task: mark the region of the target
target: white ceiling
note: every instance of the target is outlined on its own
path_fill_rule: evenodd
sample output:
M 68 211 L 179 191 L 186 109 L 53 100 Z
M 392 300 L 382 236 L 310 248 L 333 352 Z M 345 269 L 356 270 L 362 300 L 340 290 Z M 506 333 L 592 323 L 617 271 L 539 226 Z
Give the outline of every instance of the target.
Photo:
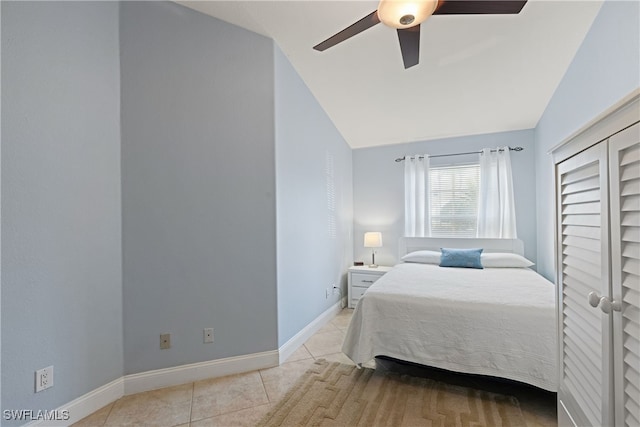
M 312 47 L 376 9 L 378 1 L 250 1 L 178 1 L 184 5 L 274 39 L 351 147 L 358 148 L 447 137 L 526 129 L 535 127 L 598 12 L 603 1 L 559 0 L 529 0 L 519 15 L 433 16 L 422 24 L 420 64 L 407 70 L 403 68 L 400 50 L 395 30 L 380 24 L 324 52 L 316 52 Z

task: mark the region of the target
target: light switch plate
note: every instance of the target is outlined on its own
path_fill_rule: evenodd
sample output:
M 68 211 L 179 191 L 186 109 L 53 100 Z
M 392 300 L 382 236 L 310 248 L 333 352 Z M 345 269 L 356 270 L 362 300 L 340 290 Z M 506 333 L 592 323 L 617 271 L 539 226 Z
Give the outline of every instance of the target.
M 161 334 L 160 337 L 160 349 L 169 349 L 171 346 L 170 338 L 170 334 Z

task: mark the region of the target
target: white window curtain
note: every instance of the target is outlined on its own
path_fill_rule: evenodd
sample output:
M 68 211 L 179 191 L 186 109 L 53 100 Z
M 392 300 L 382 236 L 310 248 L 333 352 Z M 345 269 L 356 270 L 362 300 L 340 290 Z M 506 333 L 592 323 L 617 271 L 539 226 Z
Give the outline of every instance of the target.
M 431 235 L 430 228 L 430 215 L 428 191 L 429 167 L 429 157 L 426 155 L 405 156 L 404 183 L 405 181 L 405 237 L 427 237 Z
M 486 238 L 517 238 L 514 196 L 509 147 L 499 147 L 495 149 L 484 148 L 480 157 L 480 183 L 478 205 L 477 237 Z

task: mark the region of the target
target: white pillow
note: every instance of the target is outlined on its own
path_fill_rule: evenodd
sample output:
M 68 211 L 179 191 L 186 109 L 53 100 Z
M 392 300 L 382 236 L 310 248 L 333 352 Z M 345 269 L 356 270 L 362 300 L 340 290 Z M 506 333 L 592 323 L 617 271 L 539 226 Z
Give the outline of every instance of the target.
M 484 268 L 526 268 L 534 265 L 534 263 L 527 259 L 515 253 L 481 253 L 481 262 Z
M 527 259 L 517 254 L 511 253 L 483 253 L 481 255 L 481 263 L 484 268 L 525 268 L 533 266 L 535 264 Z M 402 257 L 401 260 L 405 262 L 431 264 L 440 264 L 441 256 L 441 252 L 439 251 L 420 250 L 412 252 Z
M 405 262 L 419 263 L 432 264 L 440 264 L 441 254 L 439 251 L 420 250 L 406 254 L 400 259 Z

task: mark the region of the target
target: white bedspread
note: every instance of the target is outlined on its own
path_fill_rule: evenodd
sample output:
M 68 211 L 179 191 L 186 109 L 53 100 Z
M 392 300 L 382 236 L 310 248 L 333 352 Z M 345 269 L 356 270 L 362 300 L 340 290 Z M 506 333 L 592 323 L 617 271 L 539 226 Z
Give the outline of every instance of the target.
M 500 377 L 519 381 L 552 391 L 557 391 L 555 286 L 532 270 L 521 268 L 489 268 L 485 269 L 443 268 L 436 265 L 404 263 L 397 266 L 374 283 L 363 296 L 356 307 L 342 347 L 343 352 L 356 363 L 361 364 L 381 355 L 454 371 Z

